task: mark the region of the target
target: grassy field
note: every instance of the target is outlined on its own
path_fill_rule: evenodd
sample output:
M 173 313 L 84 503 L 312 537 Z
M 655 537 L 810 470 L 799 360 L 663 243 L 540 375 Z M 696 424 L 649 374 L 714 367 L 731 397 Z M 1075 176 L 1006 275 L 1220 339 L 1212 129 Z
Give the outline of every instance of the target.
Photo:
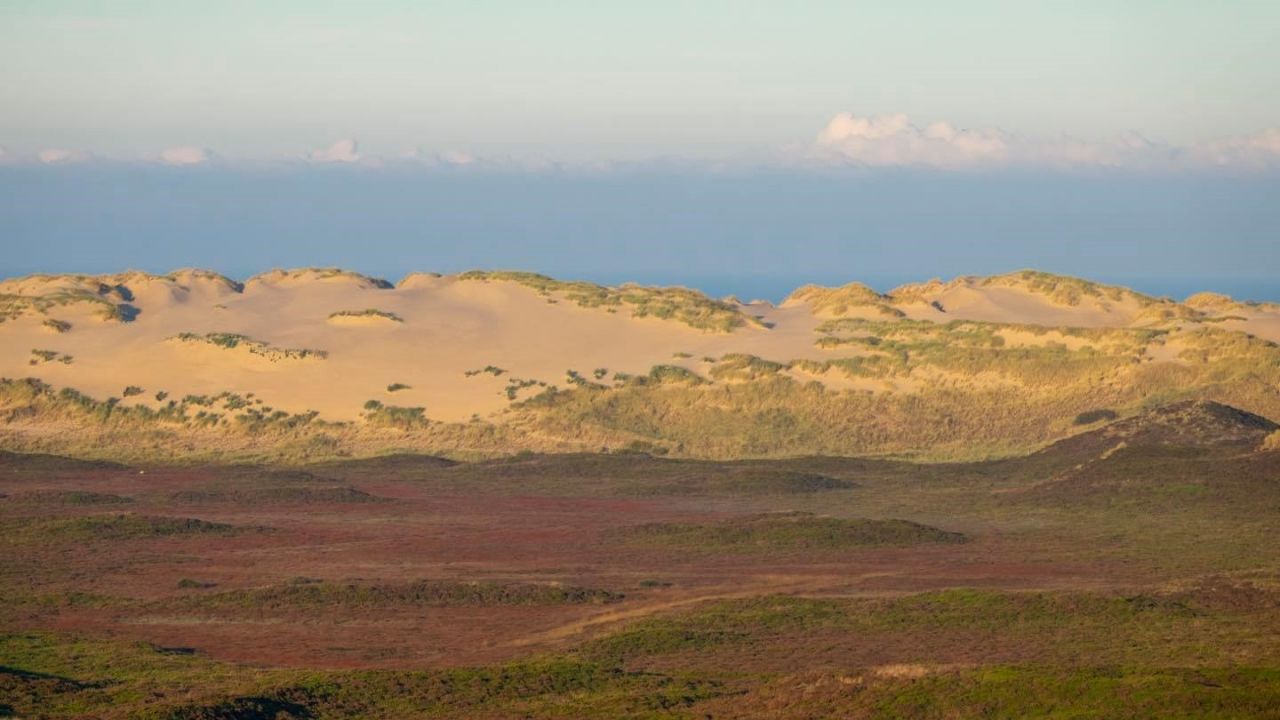
M 525 455 L 473 463 L 406 455 L 298 466 L 134 466 L 15 454 L 0 456 L 0 716 L 39 718 L 796 718 L 849 717 L 1266 718 L 1280 705 L 1280 552 L 1273 536 L 1280 510 L 1280 452 L 1269 448 L 1271 421 L 1219 405 L 1179 404 L 1108 422 L 1030 455 L 980 462 L 920 464 L 895 460 L 824 457 L 716 462 L 631 454 Z

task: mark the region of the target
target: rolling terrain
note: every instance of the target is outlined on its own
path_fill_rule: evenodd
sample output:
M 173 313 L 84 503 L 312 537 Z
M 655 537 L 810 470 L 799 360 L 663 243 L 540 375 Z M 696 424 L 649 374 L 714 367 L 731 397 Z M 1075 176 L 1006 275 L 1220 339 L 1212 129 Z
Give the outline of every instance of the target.
M 707 459 L 805 455 L 875 455 L 934 459 L 976 459 L 1023 454 L 1109 419 L 1180 400 L 1210 399 L 1266 416 L 1280 417 L 1280 307 L 1203 293 L 1179 302 L 1088 281 L 1032 271 L 909 285 L 881 294 L 863 285 L 800 288 L 781 304 L 713 299 L 684 288 L 609 287 L 518 272 L 472 272 L 449 276 L 415 273 L 395 284 L 333 268 L 267 272 L 242 283 L 207 271 L 101 276 L 29 276 L 0 282 L 0 447 L 120 461 L 302 462 L 407 452 L 471 459 L 529 452 L 635 451 Z
M 0 453 L 0 714 L 32 718 L 201 718 L 616 717 L 620 718 L 1011 717 L 1268 717 L 1280 701 L 1280 557 L 1273 535 L 1280 512 L 1280 450 L 1274 442 L 1277 425 L 1265 417 L 1211 401 L 1180 401 L 1107 421 L 1028 454 L 982 461 L 920 464 L 896 459 L 821 457 L 709 460 L 631 453 L 525 454 L 468 462 L 406 454 L 298 465 L 122 463 Z

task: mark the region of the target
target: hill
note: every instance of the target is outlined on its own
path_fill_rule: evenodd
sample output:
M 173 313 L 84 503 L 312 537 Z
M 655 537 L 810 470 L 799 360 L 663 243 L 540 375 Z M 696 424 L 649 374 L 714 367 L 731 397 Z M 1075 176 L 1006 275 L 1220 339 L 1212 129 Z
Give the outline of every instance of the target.
M 779 305 L 713 299 L 687 288 L 613 287 L 511 271 L 410 275 L 397 283 L 338 269 L 273 270 L 241 282 L 207 271 L 185 270 L 170 274 L 40 275 L 0 281 L 0 448 L 133 460 L 319 460 L 402 452 L 472 458 L 520 451 L 577 452 L 624 449 L 703 458 L 876 454 L 944 459 L 993 457 L 1027 452 L 1106 419 L 1181 400 L 1213 400 L 1268 417 L 1280 416 L 1280 308 L 1203 293 L 1181 303 L 1091 281 L 1030 271 L 907 285 L 883 294 L 857 283 L 840 288 L 803 287 Z
M 1260 416 L 1214 402 L 1179 402 L 1153 409 L 1053 444 L 1025 460 L 1024 477 L 1041 472 L 1041 478 L 1013 494 L 1020 499 L 1064 505 L 1104 504 L 1111 506 L 1134 504 L 1149 510 L 1162 506 L 1185 509 L 1191 505 L 1218 507 L 1229 513 L 1280 507 L 1280 455 L 1270 445 L 1280 425 Z

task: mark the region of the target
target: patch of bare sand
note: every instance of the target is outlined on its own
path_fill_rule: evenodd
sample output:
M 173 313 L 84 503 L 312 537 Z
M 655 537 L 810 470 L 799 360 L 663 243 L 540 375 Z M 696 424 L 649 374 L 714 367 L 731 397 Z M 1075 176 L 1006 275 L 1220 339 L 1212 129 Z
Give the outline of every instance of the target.
M 704 332 L 672 319 L 631 317 L 629 307 L 581 307 L 567 297 L 543 294 L 510 280 L 462 281 L 456 277 L 414 273 L 395 286 L 381 280 L 338 270 L 271 271 L 241 284 L 206 271 L 184 270 L 163 277 L 131 272 L 113 276 L 36 276 L 0 281 L 0 292 L 40 297 L 55 292 L 88 293 L 112 303 L 127 303 L 138 311 L 132 322 L 104 322 L 99 302 L 79 302 L 25 314 L 0 324 L 0 377 L 33 377 L 100 398 L 120 397 L 128 385 L 146 390 L 126 401 L 157 406 L 156 392 L 170 396 L 255 393 L 269 407 L 294 412 L 316 411 L 327 420 L 359 419 L 366 401 L 422 408 L 429 419 L 451 421 L 493 416 L 510 407 L 510 387 L 520 399 L 551 385 L 568 388 L 567 371 L 608 382 L 615 373 L 645 374 L 655 365 L 675 364 L 705 376 L 712 364 L 706 360 L 738 352 L 780 362 L 842 358 L 863 352 L 853 347 L 817 348 L 818 318 L 804 300 L 739 304 L 740 311 L 762 322 L 727 333 Z M 1140 314 L 1133 295 L 1118 294 L 1065 304 L 1022 286 L 987 285 L 974 279 L 916 286 L 912 302 L 894 305 L 910 317 L 941 322 L 963 319 L 1034 325 L 1089 327 L 1124 326 Z M 809 372 L 792 369 L 794 379 L 819 382 L 836 391 L 910 392 L 921 384 L 958 379 L 914 376 L 884 380 L 850 377 L 841 372 Z M 170 341 L 181 334 L 233 333 L 276 348 L 327 352 L 325 358 L 271 360 L 242 350 Z M 1251 305 L 1221 326 L 1280 339 L 1280 312 Z M 1010 330 L 1001 332 L 1013 344 L 1059 342 L 1073 349 L 1087 342 L 1058 333 L 1039 334 Z M 368 309 L 397 316 L 402 322 L 374 316 L 335 321 L 334 314 Z M 53 351 L 73 361 L 31 363 L 33 349 Z M 52 318 L 72 323 L 69 333 L 52 334 L 43 322 Z M 1152 359 L 1176 361 L 1176 346 L 1152 350 Z M 391 385 L 408 385 L 408 389 L 388 393 Z M 477 372 L 490 366 L 501 373 Z

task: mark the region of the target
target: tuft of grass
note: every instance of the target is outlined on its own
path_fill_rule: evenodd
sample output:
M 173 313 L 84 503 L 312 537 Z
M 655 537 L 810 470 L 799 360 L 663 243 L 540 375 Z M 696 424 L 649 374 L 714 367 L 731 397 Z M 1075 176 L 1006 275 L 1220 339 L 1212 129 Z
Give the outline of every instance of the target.
M 324 350 L 284 348 L 277 347 L 241 334 L 218 332 L 207 333 L 202 335 L 194 333 L 184 332 L 172 338 L 178 341 L 189 343 L 202 343 L 229 350 L 242 347 L 252 354 L 263 357 L 274 362 L 282 360 L 299 360 L 311 358 L 324 359 L 328 357 L 328 352 Z
M 495 377 L 501 376 L 507 372 L 505 369 L 492 365 L 488 365 L 483 368 L 464 371 L 464 376 L 471 377 L 483 374 L 489 374 Z
M 1073 422 L 1074 425 L 1088 425 L 1104 421 L 1111 421 L 1116 419 L 1120 416 L 1115 411 L 1108 409 L 1099 409 L 1084 412 L 1077 415 Z
M 653 317 L 674 320 L 707 332 L 728 333 L 745 326 L 760 326 L 757 320 L 744 314 L 733 304 L 712 299 L 697 291 L 679 287 L 655 288 L 629 284 L 614 288 L 581 281 L 560 281 L 538 273 L 507 271 L 469 271 L 457 276 L 462 280 L 515 282 L 535 290 L 545 296 L 558 294 L 582 307 L 599 308 L 614 312 L 623 307 L 630 309 L 633 318 Z
M 42 321 L 42 326 L 56 333 L 61 334 L 70 331 L 72 327 L 71 323 L 53 318 L 49 318 Z
M 386 405 L 377 400 L 368 400 L 364 405 L 364 418 L 370 425 L 377 426 L 396 427 L 404 429 L 410 429 L 429 425 L 431 421 L 425 417 L 425 407 L 406 407 Z
M 329 319 L 346 318 L 378 318 L 398 323 L 404 323 L 403 318 L 394 313 L 370 308 L 358 311 L 348 310 L 334 312 L 329 315 Z

